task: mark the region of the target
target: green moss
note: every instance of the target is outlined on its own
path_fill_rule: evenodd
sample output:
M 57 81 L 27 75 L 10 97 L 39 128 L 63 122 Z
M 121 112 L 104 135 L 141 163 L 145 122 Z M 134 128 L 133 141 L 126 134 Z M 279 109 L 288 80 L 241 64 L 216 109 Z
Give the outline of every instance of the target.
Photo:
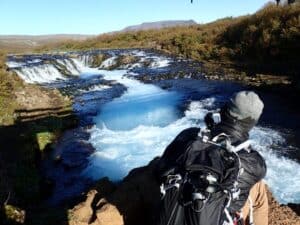
M 102 62 L 108 58 L 109 57 L 104 54 L 96 54 L 98 55 L 93 55 L 92 58 L 91 67 L 99 67 L 102 63 Z
M 40 151 L 43 151 L 47 145 L 52 143 L 55 138 L 55 134 L 51 132 L 39 132 L 41 133 L 37 133 L 36 136 Z
M 5 205 L 4 210 L 5 208 L 5 213 L 6 219 L 12 222 L 19 223 L 24 223 L 25 219 L 25 211 L 19 208 L 12 205 Z

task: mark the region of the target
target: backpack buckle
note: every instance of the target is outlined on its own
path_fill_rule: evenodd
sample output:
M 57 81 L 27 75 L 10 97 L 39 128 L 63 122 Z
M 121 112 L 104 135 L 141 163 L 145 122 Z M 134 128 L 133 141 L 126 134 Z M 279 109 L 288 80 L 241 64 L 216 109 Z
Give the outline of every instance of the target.
M 180 182 L 182 179 L 181 175 L 180 174 L 176 174 L 174 175 L 168 175 L 165 183 L 167 184 L 162 183 L 160 187 L 160 191 L 162 195 L 162 199 L 165 195 L 167 190 L 168 190 L 175 187 L 176 188 L 178 189 L 180 186 L 179 180 Z

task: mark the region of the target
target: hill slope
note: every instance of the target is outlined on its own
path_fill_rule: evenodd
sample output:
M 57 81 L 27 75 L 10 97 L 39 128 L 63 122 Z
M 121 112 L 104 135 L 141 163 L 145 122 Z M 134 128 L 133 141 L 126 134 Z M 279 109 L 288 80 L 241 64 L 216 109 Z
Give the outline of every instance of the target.
M 170 20 L 168 21 L 149 22 L 148 22 L 137 25 L 129 26 L 120 31 L 120 32 L 137 31 L 155 29 L 160 29 L 164 28 L 180 26 L 184 26 L 197 25 L 197 23 L 193 20 Z
M 237 67 L 248 71 L 247 74 L 253 74 L 260 73 L 280 75 L 290 75 L 293 79 L 298 77 L 298 72 L 300 69 L 298 53 L 300 50 L 300 4 L 289 5 L 285 6 L 278 6 L 270 4 L 254 14 L 235 18 L 225 18 L 211 23 L 200 25 L 170 27 L 156 30 L 130 31 L 122 33 L 105 34 L 82 42 L 74 41 L 63 42 L 58 45 L 50 45 L 39 49 L 40 51 L 51 50 L 80 50 L 98 48 L 152 48 L 187 58 L 198 60 L 211 61 L 228 65 L 233 64 Z
M 53 35 L 37 35 L 39 36 L 31 35 L 0 35 L 0 49 L 4 50 L 8 50 L 12 52 L 15 51 L 20 51 L 29 50 L 42 45 L 53 43 L 57 43 L 63 41 L 72 40 L 79 41 L 86 40 L 86 39 L 94 36 L 90 35 L 68 34 L 55 34 Z

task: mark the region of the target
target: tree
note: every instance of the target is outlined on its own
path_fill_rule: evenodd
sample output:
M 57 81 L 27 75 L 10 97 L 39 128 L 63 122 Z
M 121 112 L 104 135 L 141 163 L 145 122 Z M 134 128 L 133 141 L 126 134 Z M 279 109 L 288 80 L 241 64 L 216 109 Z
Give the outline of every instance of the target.
M 279 5 L 280 1 L 281 0 L 276 0 L 277 7 Z
M 292 4 L 295 3 L 295 0 L 288 0 L 288 4 Z

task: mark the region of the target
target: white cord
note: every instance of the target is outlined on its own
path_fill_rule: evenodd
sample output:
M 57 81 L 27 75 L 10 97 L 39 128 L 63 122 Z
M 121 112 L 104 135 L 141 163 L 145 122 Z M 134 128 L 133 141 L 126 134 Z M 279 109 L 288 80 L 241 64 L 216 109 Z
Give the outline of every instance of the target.
M 225 223 L 229 225 L 234 225 L 233 221 L 226 207 L 224 210 L 224 211 L 228 220 L 228 223 Z
M 254 225 L 253 216 L 253 202 L 250 196 L 248 197 L 250 212 L 249 219 L 249 223 L 250 225 Z

